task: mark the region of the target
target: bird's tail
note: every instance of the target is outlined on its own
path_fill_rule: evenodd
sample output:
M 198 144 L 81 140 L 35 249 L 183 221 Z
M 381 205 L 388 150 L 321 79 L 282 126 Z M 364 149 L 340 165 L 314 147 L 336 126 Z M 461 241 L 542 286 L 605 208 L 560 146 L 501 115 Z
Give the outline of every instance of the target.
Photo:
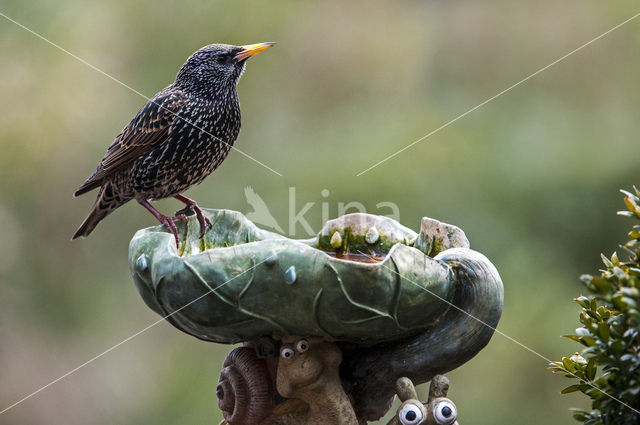
M 82 237 L 86 237 L 94 230 L 98 223 L 117 208 L 124 203 L 119 200 L 114 198 L 112 188 L 110 183 L 106 183 L 101 189 L 95 202 L 90 212 L 81 225 L 77 230 L 71 239 L 73 240 Z

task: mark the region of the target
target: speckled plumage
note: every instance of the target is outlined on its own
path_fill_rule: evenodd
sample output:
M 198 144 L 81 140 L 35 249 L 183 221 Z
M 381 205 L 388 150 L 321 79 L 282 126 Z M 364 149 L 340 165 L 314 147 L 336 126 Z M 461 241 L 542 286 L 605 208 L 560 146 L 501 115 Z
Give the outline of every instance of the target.
M 99 222 L 111 212 L 130 200 L 135 199 L 176 233 L 174 219 L 183 218 L 186 210 L 195 210 L 201 220 L 202 232 L 206 224 L 196 203 L 179 194 L 192 186 L 201 182 L 219 166 L 228 154 L 240 131 L 241 117 L 236 85 L 244 70 L 248 57 L 271 46 L 273 42 L 247 46 L 236 46 L 216 44 L 206 46 L 191 55 L 179 71 L 175 82 L 158 93 L 144 105 L 133 119 L 114 140 L 96 169 L 74 194 L 77 196 L 99 187 L 99 194 L 92 210 L 72 239 L 89 235 Z M 157 212 L 147 201 L 165 198 L 174 196 L 188 206 L 174 217 L 167 217 Z

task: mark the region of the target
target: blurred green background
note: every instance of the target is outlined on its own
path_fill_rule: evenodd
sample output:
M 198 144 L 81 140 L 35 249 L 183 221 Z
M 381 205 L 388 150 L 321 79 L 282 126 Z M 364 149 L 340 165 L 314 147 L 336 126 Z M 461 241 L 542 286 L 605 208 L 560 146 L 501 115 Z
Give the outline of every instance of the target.
M 505 284 L 505 309 L 498 329 L 551 360 L 580 348 L 559 336 L 576 328 L 578 307 L 570 300 L 583 291 L 578 275 L 599 269 L 599 252 L 612 253 L 631 224 L 614 213 L 623 207 L 619 190 L 639 183 L 638 131 L 640 119 L 640 19 L 632 22 L 359 178 L 357 173 L 640 11 L 637 2 L 588 0 L 384 1 L 318 2 L 158 1 L 2 0 L 1 11 L 148 96 L 169 84 L 188 55 L 211 41 L 241 44 L 277 40 L 278 46 L 252 59 L 239 86 L 244 121 L 237 147 L 285 175 L 281 178 L 234 151 L 210 179 L 186 193 L 206 207 L 250 211 L 243 189 L 251 185 L 286 231 L 289 217 L 289 187 L 296 187 L 296 212 L 307 202 L 315 202 L 305 217 L 315 231 L 320 230 L 323 201 L 335 218 L 339 202 L 357 201 L 376 214 L 379 201 L 398 204 L 401 223 L 416 230 L 423 215 L 462 226 L 475 249 L 485 253 L 499 269 Z M 106 219 L 87 240 L 68 240 L 91 207 L 94 194 L 74 199 L 71 194 L 95 167 L 113 138 L 144 103 L 144 99 L 0 17 L 0 390 L 1 410 L 157 320 L 135 291 L 127 266 L 127 242 L 137 229 L 157 224 L 150 213 L 131 202 Z M 0 416 L 0 424 L 217 424 L 220 418 L 214 391 L 222 361 L 231 347 L 205 343 L 161 323 Z M 497 333 L 486 349 L 467 364 L 448 374 L 462 424 L 571 424 L 569 406 L 588 407 L 579 395 L 558 395 L 568 381 L 545 370 L 547 362 Z M 157 203 L 166 214 L 182 207 L 174 200 Z M 300 225 L 295 236 L 308 237 Z

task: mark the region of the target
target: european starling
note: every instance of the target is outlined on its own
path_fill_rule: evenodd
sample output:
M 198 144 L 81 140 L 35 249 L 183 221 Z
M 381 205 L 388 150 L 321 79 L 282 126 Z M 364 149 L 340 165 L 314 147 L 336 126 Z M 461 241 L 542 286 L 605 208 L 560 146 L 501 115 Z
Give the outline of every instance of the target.
M 114 140 L 96 169 L 73 195 L 77 196 L 100 187 L 96 201 L 91 211 L 72 238 L 87 237 L 102 219 L 126 202 L 135 199 L 173 232 L 177 242 L 177 230 L 174 220 L 186 218 L 186 212 L 194 211 L 197 215 L 203 235 L 209 222 L 195 201 L 184 196 L 180 193 L 201 182 L 221 164 L 228 154 L 240 131 L 241 117 L 236 85 L 244 71 L 247 58 L 276 44 L 268 42 L 243 46 L 216 44 L 205 46 L 190 56 L 178 72 L 175 82 L 159 92 L 145 104 L 133 119 Z M 187 205 L 171 218 L 159 213 L 148 201 L 173 197 Z

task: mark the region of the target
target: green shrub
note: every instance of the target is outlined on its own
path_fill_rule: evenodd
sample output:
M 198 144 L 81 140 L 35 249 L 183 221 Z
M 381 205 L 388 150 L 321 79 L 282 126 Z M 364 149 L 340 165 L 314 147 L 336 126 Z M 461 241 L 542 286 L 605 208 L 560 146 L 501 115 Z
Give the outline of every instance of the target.
M 586 425 L 640 425 L 640 293 L 640 225 L 636 224 L 628 235 L 633 239 L 621 246 L 629 261 L 621 261 L 616 253 L 609 258 L 602 255 L 604 266 L 599 276 L 584 275 L 580 278 L 590 293 L 575 299 L 581 308 L 579 318 L 582 326 L 576 329 L 575 334 L 564 336 L 586 346 L 581 352 L 551 363 L 549 368 L 554 372 L 560 373 L 579 382 L 561 390 L 563 394 L 580 391 L 590 397 L 592 402 L 592 412 L 572 408 L 574 418 Z M 621 211 L 617 214 L 640 219 L 640 191 L 634 187 L 635 194 L 623 191 L 628 211 Z

